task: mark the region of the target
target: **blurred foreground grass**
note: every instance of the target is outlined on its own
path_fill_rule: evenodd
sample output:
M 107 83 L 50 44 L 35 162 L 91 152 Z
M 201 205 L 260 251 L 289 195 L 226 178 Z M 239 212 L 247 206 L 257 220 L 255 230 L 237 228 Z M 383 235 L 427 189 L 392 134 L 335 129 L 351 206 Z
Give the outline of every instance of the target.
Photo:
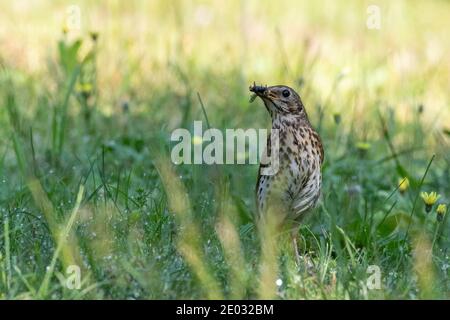
M 50 298 L 281 298 L 285 299 L 338 298 L 449 298 L 449 220 L 437 221 L 435 207 L 426 215 L 419 192 L 435 191 L 441 194 L 440 203 L 450 203 L 450 174 L 449 39 L 450 4 L 445 1 L 377 1 L 381 11 L 381 30 L 367 29 L 367 1 L 248 1 L 105 1 L 98 5 L 88 1 L 1 1 L 0 7 L 0 299 Z M 197 92 L 201 95 L 211 126 L 218 128 L 268 128 L 269 117 L 261 103 L 248 104 L 248 85 L 254 81 L 270 84 L 285 83 L 299 90 L 312 122 L 323 138 L 326 152 L 323 198 L 314 218 L 301 229 L 304 260 L 298 267 L 285 237 L 273 238 L 270 227 L 255 229 L 253 196 L 257 166 L 246 165 L 206 166 L 173 166 L 169 157 L 171 131 L 176 128 L 192 128 L 192 121 L 204 119 Z M 81 288 L 73 290 L 67 284 L 67 268 L 74 265 L 81 267 Z M 381 269 L 381 290 L 369 290 L 366 285 L 371 264 Z M 74 13 L 72 5 L 79 5 L 81 30 L 63 27 Z M 401 193 L 398 182 L 406 176 L 410 183 Z

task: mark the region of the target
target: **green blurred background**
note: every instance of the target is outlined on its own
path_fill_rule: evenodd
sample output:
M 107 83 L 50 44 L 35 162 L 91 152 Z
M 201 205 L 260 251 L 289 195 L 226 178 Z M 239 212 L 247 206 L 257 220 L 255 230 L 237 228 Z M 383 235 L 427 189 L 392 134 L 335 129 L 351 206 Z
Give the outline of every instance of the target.
M 442 195 L 438 203 L 450 203 L 450 36 L 450 3 L 446 1 L 324 1 L 72 1 L 0 1 L 0 185 L 1 219 L 0 246 L 0 298 L 246 298 L 250 297 L 305 298 L 449 298 L 448 220 L 437 222 L 435 211 L 426 216 L 419 192 L 435 191 Z M 260 266 L 277 264 L 261 252 L 253 218 L 257 166 L 181 166 L 169 169 L 170 134 L 174 128 L 191 128 L 194 120 L 204 120 L 199 94 L 212 128 L 269 128 L 269 117 L 260 100 L 250 104 L 248 86 L 253 83 L 286 84 L 299 91 L 312 123 L 324 140 L 325 152 L 323 197 L 316 216 L 301 232 L 316 271 L 295 265 L 290 254 L 282 249 L 279 268 L 259 279 Z M 64 267 L 76 262 L 86 274 L 81 291 L 68 290 L 64 285 Z M 383 291 L 364 290 L 367 265 L 380 265 L 383 271 Z M 380 8 L 380 29 L 367 28 L 371 4 Z M 411 186 L 401 194 L 397 191 L 399 180 L 408 177 Z M 70 217 L 77 217 L 73 228 L 65 229 Z M 82 201 L 76 198 L 80 185 L 84 185 Z M 60 240 L 61 229 L 70 241 Z M 280 276 L 283 286 L 274 285 Z

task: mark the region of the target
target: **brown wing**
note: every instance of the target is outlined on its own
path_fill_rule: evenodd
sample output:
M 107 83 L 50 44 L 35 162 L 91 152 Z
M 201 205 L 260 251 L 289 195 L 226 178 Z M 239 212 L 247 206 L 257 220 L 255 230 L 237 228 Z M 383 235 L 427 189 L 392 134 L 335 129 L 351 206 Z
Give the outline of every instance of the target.
M 311 133 L 313 146 L 318 150 L 320 158 L 320 163 L 322 166 L 324 159 L 324 150 L 323 146 L 322 141 L 318 133 L 316 132 L 311 128 Z

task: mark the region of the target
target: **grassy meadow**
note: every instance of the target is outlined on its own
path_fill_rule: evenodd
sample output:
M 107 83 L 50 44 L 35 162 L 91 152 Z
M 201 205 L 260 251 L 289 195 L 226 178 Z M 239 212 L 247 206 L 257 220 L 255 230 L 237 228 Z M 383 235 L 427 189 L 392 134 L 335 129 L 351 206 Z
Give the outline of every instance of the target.
M 448 213 L 437 213 L 438 204 L 450 205 L 450 2 L 442 0 L 426 1 L 344 1 L 322 0 L 240 1 L 160 0 L 100 1 L 22 0 L 0 2 L 0 299 L 445 299 L 450 299 L 450 235 Z M 254 197 L 258 165 L 174 165 L 170 159 L 172 131 L 177 128 L 192 129 L 194 119 L 216 128 L 270 128 L 270 118 L 261 101 L 249 102 L 248 86 L 254 82 L 271 85 L 286 84 L 296 89 L 301 96 L 312 123 L 322 137 L 325 153 L 322 196 L 314 215 L 300 229 L 303 259 L 297 264 L 288 238 L 256 224 Z M 367 28 L 368 6 L 377 5 L 380 11 L 380 29 Z M 440 195 L 428 213 L 420 192 L 435 192 Z M 379 271 L 380 287 L 371 287 L 373 270 Z M 79 270 L 79 287 L 74 276 Z

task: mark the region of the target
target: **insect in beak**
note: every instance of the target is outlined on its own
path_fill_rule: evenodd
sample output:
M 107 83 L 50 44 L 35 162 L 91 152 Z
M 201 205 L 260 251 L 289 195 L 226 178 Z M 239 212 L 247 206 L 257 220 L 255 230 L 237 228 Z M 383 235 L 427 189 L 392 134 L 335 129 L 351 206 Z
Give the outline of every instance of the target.
M 250 100 L 250 102 L 253 102 L 257 96 L 261 96 L 265 93 L 267 89 L 267 85 L 265 86 L 259 86 L 255 84 L 255 81 L 253 85 L 249 87 L 249 90 L 254 93 L 251 97 Z

